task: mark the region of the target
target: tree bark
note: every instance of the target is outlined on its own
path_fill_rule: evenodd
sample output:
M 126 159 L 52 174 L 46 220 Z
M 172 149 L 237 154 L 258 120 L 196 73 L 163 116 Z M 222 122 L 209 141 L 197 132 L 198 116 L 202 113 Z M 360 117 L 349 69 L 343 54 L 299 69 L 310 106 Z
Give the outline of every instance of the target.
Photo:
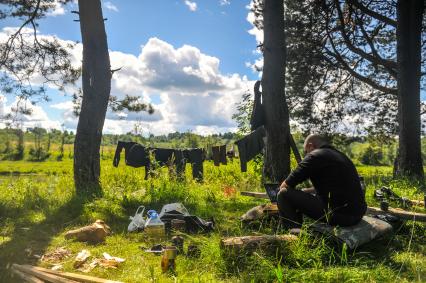
M 263 170 L 265 180 L 272 182 L 282 182 L 290 172 L 289 122 L 289 115 L 285 95 L 285 75 L 286 53 L 284 27 L 284 7 L 283 0 L 265 0 L 263 10 L 264 32 L 264 65 L 262 79 L 263 102 L 265 113 L 266 142 L 264 160 L 264 166 Z
M 83 50 L 82 82 L 83 94 L 81 108 L 74 145 L 74 179 L 77 193 L 88 193 L 99 192 L 100 160 L 99 153 L 102 135 L 102 131 L 106 114 L 111 85 L 111 79 L 110 62 L 106 35 L 100 0 L 78 0 L 79 7 L 80 25 L 82 38 Z
M 420 105 L 420 87 L 421 65 L 421 39 L 422 19 L 424 11 L 424 4 L 423 0 L 399 0 L 397 4 L 397 57 L 398 71 L 397 82 L 398 104 L 399 140 L 399 149 L 396 173 L 423 179 L 424 175 L 421 152 L 421 128 Z

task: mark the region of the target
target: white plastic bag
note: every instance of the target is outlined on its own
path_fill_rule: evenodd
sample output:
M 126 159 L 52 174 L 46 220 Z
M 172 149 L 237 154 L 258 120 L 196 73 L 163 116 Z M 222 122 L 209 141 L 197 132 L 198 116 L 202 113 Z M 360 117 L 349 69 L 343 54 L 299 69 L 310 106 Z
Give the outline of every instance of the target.
M 160 218 L 164 216 L 164 214 L 165 214 L 171 211 L 176 211 L 180 213 L 185 216 L 189 216 L 190 215 L 188 211 L 184 206 L 182 203 L 170 203 L 172 204 L 167 204 L 163 206 L 159 215 Z
M 137 231 L 139 230 L 143 230 L 145 225 L 145 220 L 143 217 L 143 215 L 145 208 L 144 206 L 139 206 L 134 216 L 133 217 L 131 216 L 129 217 L 131 221 L 129 225 L 128 226 L 128 231 L 131 232 Z

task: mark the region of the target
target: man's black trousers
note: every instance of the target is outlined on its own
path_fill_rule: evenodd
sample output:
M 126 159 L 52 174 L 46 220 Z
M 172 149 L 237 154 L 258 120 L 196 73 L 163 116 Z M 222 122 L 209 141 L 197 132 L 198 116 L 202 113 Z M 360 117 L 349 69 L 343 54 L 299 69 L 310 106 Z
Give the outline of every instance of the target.
M 281 222 L 286 228 L 297 228 L 301 227 L 303 220 L 303 214 L 314 220 L 329 223 L 330 225 L 349 226 L 355 225 L 361 220 L 362 216 L 356 216 L 339 214 L 338 211 L 330 211 L 319 197 L 310 193 L 290 188 L 279 192 L 277 198 L 277 203 L 279 210 Z

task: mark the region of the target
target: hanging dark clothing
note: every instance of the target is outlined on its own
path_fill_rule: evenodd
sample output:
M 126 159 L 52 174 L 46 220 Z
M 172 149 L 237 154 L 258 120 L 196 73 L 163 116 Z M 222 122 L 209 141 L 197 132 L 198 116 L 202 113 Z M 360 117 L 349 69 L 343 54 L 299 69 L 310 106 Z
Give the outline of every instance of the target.
M 214 164 L 214 166 L 219 166 L 220 164 L 220 150 L 219 146 L 212 146 L 212 157 Z
M 152 152 L 154 155 L 155 159 L 161 167 L 166 165 L 169 166 L 173 163 L 176 167 L 176 172 L 178 176 L 182 175 L 184 173 L 185 167 L 185 161 L 184 154 L 182 150 L 175 149 L 153 148 L 148 148 L 148 150 Z
M 179 176 L 183 176 L 185 171 L 186 162 L 190 162 L 192 166 L 192 172 L 193 178 L 201 181 L 203 178 L 203 162 L 205 158 L 205 153 L 203 149 L 199 148 L 180 150 L 182 149 L 173 149 L 155 148 L 145 147 L 134 142 L 124 142 L 120 141 L 118 142 L 113 162 L 113 164 L 116 168 L 119 164 L 121 151 L 125 148 L 125 159 L 126 165 L 138 168 L 144 166 L 145 168 L 145 179 L 147 179 L 149 171 L 152 165 L 150 161 L 149 154 L 152 153 L 158 165 L 163 166 L 168 165 L 166 166 L 176 165 L 176 174 Z
M 227 163 L 227 158 L 226 145 L 223 145 L 219 147 L 219 153 L 220 159 L 219 159 L 221 164 L 226 165 Z
M 187 162 L 191 163 L 192 169 L 192 174 L 194 179 L 201 181 L 203 178 L 203 164 L 205 153 L 203 149 L 199 148 L 194 148 L 196 149 L 185 149 L 184 152 L 184 156 Z
M 255 93 L 254 97 L 254 101 L 252 113 L 250 119 L 251 131 L 253 131 L 262 126 L 265 124 L 265 117 L 264 108 L 261 100 L 262 94 L 259 90 L 260 85 L 260 81 L 257 81 L 254 87 L 254 93 Z
M 247 162 L 253 159 L 257 155 L 263 151 L 264 145 L 263 137 L 265 137 L 266 133 L 264 127 L 260 127 L 248 135 L 237 141 L 235 143 L 238 147 L 239 156 L 240 160 L 241 171 L 246 173 L 247 169 Z
M 149 164 L 149 153 L 147 152 L 145 147 L 137 143 L 133 142 L 127 142 L 119 141 L 117 145 L 113 161 L 113 166 L 116 167 L 119 165 L 121 152 L 124 148 L 125 152 L 125 162 L 127 166 L 135 167 L 136 168 L 146 166 Z
M 213 146 L 212 148 L 212 152 L 214 164 L 215 166 L 219 166 L 221 164 L 227 165 L 227 158 L 226 145 L 222 145 L 220 146 Z
M 124 142 L 120 141 L 118 142 L 113 162 L 113 164 L 116 168 L 119 164 L 121 151 L 124 147 L 125 151 L 125 161 L 127 166 L 135 167 L 136 168 L 141 167 L 145 167 L 145 179 L 149 178 L 148 177 L 148 173 L 151 167 L 151 163 L 149 157 L 150 151 L 154 155 L 155 159 L 160 166 L 171 165 L 171 160 L 175 166 L 176 164 L 176 169 L 177 175 L 182 175 L 185 169 L 185 160 L 183 151 L 174 149 L 152 148 L 145 147 L 137 143 L 133 142 Z

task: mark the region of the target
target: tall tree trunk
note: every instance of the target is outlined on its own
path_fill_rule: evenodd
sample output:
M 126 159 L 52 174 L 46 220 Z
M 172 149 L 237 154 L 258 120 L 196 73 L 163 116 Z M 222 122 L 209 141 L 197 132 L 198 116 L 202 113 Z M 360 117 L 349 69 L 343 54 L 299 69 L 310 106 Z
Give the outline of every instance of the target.
M 99 189 L 100 163 L 100 158 L 99 153 L 102 135 L 102 131 L 106 114 L 111 85 L 111 81 L 110 62 L 106 35 L 100 0 L 78 0 L 79 8 L 80 24 L 83 48 L 83 55 L 82 78 L 83 96 L 75 140 L 74 151 L 74 178 L 76 189 L 78 193 L 85 193 Z
M 424 175 L 422 162 L 421 149 L 421 131 L 420 108 L 420 83 L 421 61 L 421 39 L 422 19 L 424 11 L 424 4 L 423 0 L 399 0 L 397 4 L 397 53 L 398 75 L 397 80 L 398 102 L 399 136 L 399 151 L 396 172 L 400 174 L 408 175 L 423 179 Z
M 264 65 L 262 79 L 263 105 L 264 105 L 266 122 L 265 125 L 267 139 L 264 160 L 264 176 L 268 181 L 281 182 L 286 178 L 290 171 L 289 123 L 289 116 L 288 109 L 285 97 L 285 73 L 286 55 L 284 25 L 284 7 L 283 0 L 265 0 L 263 10 L 264 34 Z

